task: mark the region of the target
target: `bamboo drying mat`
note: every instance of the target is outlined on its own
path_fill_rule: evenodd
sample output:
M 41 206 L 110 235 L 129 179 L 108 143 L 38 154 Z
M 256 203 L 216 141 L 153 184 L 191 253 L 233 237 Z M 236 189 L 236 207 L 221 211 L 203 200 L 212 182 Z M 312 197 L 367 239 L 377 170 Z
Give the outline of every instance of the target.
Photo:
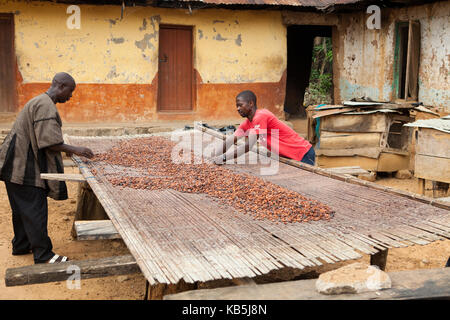
M 260 176 L 260 165 L 230 165 L 225 167 L 236 172 L 245 172 L 262 178 L 328 205 L 335 211 L 335 216 L 330 221 L 284 224 L 264 220 L 260 221 L 221 205 L 206 195 L 183 193 L 172 190 L 153 191 L 114 187 L 104 178 L 91 176 L 91 169 L 96 167 L 83 163 L 79 157 L 73 157 L 79 167 L 150 284 L 160 283 L 175 284 L 182 279 L 188 283 L 229 278 L 252 277 L 285 267 L 302 268 L 360 258 L 360 253 L 371 254 L 391 247 L 405 247 L 416 244 L 423 245 L 436 241 L 450 238 L 450 221 L 449 210 L 394 194 L 388 190 L 382 190 L 345 182 L 280 163 L 278 174 L 270 176 Z M 122 139 L 145 137 L 149 135 L 113 137 L 65 137 L 68 144 L 88 146 L 96 152 L 104 152 Z M 111 166 L 110 170 L 119 170 L 133 174 L 132 170 L 123 167 Z M 169 133 L 156 135 L 169 137 Z

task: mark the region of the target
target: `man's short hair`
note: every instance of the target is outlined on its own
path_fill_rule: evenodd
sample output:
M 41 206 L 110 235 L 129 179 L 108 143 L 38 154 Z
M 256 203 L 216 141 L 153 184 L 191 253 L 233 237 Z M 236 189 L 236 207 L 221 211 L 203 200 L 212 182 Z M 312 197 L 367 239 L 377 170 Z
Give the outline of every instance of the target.
M 249 90 L 246 90 L 239 93 L 236 98 L 240 97 L 244 99 L 247 103 L 251 101 L 253 101 L 253 102 L 256 107 L 256 96 L 253 92 Z

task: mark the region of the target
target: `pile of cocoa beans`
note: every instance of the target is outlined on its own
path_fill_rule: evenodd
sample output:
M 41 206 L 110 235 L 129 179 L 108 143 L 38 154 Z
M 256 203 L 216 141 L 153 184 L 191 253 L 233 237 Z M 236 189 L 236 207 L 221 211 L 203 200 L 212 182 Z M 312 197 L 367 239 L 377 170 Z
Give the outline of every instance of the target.
M 248 174 L 238 173 L 232 171 L 223 166 L 219 166 L 205 161 L 199 164 L 193 163 L 194 155 L 191 163 L 174 163 L 171 157 L 172 149 L 176 144 L 164 137 L 153 137 L 122 140 L 106 153 L 99 154 L 89 161 L 95 162 L 94 175 L 103 175 L 112 185 L 137 189 L 147 189 L 151 190 L 172 189 L 181 192 L 206 194 L 223 204 L 234 207 L 237 211 L 251 215 L 257 220 L 268 219 L 272 221 L 288 223 L 328 220 L 335 214 L 329 207 L 315 200 L 309 199 L 296 192 Z M 144 174 L 133 176 L 122 172 L 107 173 L 102 169 L 102 165 L 117 165 L 138 169 Z

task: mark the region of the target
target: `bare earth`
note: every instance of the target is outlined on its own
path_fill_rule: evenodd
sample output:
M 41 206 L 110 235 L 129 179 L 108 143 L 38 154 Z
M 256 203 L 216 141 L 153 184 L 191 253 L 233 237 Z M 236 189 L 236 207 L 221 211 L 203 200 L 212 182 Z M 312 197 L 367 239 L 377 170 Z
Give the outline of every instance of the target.
M 59 299 L 82 300 L 86 299 L 103 300 L 143 299 L 145 290 L 145 278 L 140 274 L 110 277 L 97 279 L 81 280 L 81 289 L 68 289 L 65 282 L 61 282 L 13 287 L 5 287 L 4 280 L 0 281 L 0 299 Z M 129 253 L 122 240 L 77 241 L 72 239 L 70 234 L 76 207 L 77 183 L 68 181 L 69 199 L 64 201 L 54 201 L 49 198 L 49 215 L 48 230 L 53 243 L 54 252 L 62 255 L 66 255 L 73 260 L 97 258 L 124 255 Z M 435 242 L 425 246 L 415 246 L 397 249 L 390 249 L 387 263 L 386 272 L 395 271 L 444 267 L 446 262 L 450 255 L 450 240 Z M 13 236 L 11 217 L 11 212 L 4 184 L 0 182 L 0 277 L 4 279 L 5 269 L 33 264 L 32 255 L 16 256 L 11 256 L 11 240 Z M 416 179 L 401 180 L 393 178 L 377 179 L 377 183 L 409 191 L 416 192 Z M 337 267 L 333 265 L 321 267 L 319 272 L 327 271 Z M 79 173 L 77 168 L 65 168 L 66 173 Z M 364 255 L 359 261 L 369 263 L 369 255 Z M 431 196 L 431 191 L 427 190 L 426 196 Z

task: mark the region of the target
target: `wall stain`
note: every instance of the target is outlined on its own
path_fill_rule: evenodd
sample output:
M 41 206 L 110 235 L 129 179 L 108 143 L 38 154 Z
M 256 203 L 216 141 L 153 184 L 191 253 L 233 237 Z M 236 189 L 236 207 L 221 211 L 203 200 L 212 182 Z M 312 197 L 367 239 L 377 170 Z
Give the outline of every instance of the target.
M 239 34 L 235 40 L 235 42 L 237 46 L 241 46 L 242 42 L 241 34 Z
M 224 38 L 220 35 L 222 34 L 216 34 L 218 35 L 213 38 L 214 39 L 218 41 L 226 41 L 229 39 L 225 38 Z
M 124 43 L 124 38 L 122 37 L 118 38 L 111 38 L 110 40 L 115 43 L 118 44 Z
M 118 77 L 118 74 L 116 72 L 116 68 L 117 67 L 113 66 L 110 71 L 107 75 L 107 78 L 110 79 L 117 77 Z
M 198 31 L 199 35 L 199 40 L 203 38 L 203 31 L 199 29 Z

